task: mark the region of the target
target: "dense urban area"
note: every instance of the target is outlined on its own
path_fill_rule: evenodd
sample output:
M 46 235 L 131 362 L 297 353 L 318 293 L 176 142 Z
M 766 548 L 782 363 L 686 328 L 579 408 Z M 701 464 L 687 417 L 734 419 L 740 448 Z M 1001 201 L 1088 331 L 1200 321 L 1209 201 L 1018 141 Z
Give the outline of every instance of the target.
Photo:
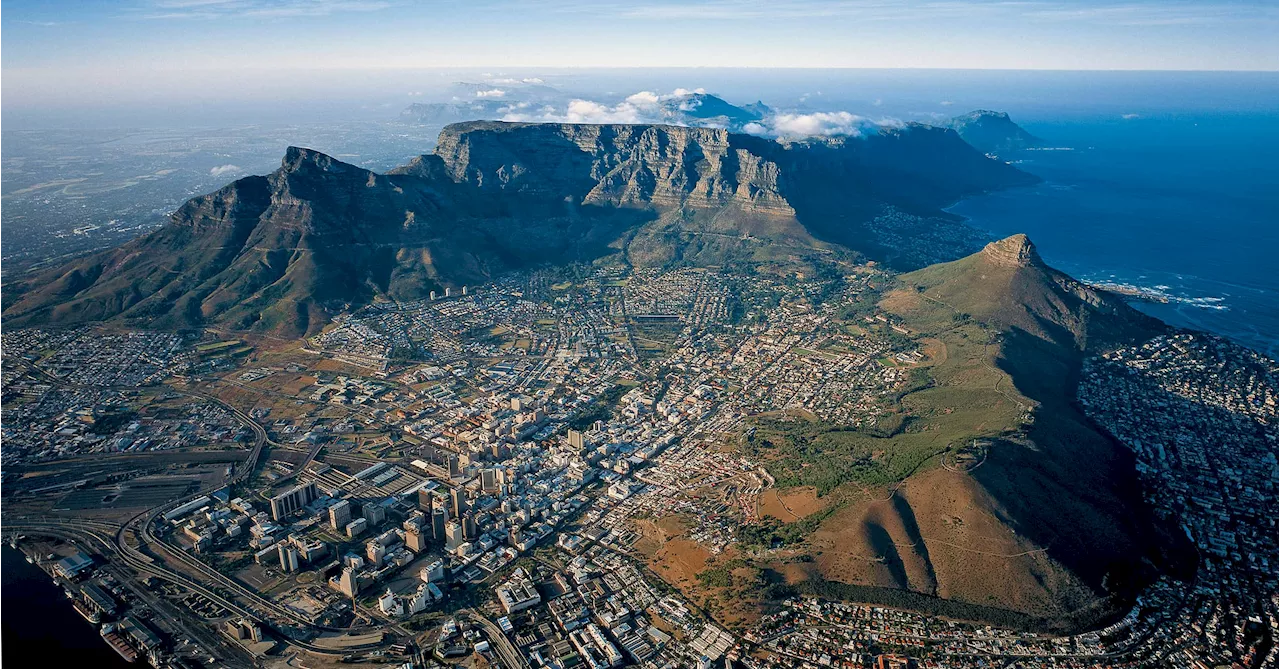
M 805 511 L 789 508 L 777 491 L 828 486 L 819 475 L 785 472 L 757 434 L 816 424 L 874 432 L 895 421 L 897 403 L 937 355 L 931 344 L 877 304 L 894 277 L 874 266 L 860 266 L 840 276 L 790 276 L 749 272 L 574 267 L 509 275 L 491 284 L 446 289 L 419 302 L 377 303 L 347 314 L 302 343 L 214 331 L 175 333 L 83 327 L 5 331 L 2 344 L 4 535 L 51 575 L 121 656 L 161 667 L 265 666 L 679 667 L 1275 667 L 1277 661 L 1276 362 L 1205 334 L 1170 334 L 1085 361 L 1077 400 L 1088 416 L 1131 451 L 1152 513 L 1184 535 L 1199 556 L 1193 574 L 1156 578 L 1111 625 L 1064 636 L 893 606 L 822 598 L 781 583 L 764 583 L 770 605 L 744 617 L 704 593 L 750 566 L 681 575 L 686 554 L 713 556 L 770 550 L 806 528 Z M 961 469 L 981 464 L 984 445 L 975 440 L 946 453 L 874 454 L 842 474 L 868 486 L 890 486 L 930 463 Z

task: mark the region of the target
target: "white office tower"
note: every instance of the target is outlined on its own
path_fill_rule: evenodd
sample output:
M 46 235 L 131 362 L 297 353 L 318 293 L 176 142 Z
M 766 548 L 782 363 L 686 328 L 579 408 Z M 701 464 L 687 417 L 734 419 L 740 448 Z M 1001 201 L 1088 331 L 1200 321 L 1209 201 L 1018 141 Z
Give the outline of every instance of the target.
M 358 591 L 358 583 L 355 569 L 347 566 L 336 579 L 336 586 L 338 590 L 348 597 L 354 597 Z
M 441 582 L 444 578 L 444 564 L 442 560 L 436 560 L 422 569 L 420 573 L 421 580 L 425 583 Z
M 403 614 L 403 607 L 389 588 L 378 600 L 379 608 L 384 614 L 395 616 L 399 616 Z
M 455 520 L 446 523 L 446 546 L 448 550 L 452 551 L 462 544 L 465 538 L 462 524 Z
M 288 573 L 296 572 L 299 568 L 299 552 L 293 545 L 281 542 L 283 543 L 277 544 L 277 549 L 281 567 L 282 570 Z
M 331 529 L 338 531 L 342 531 L 351 520 L 351 504 L 348 500 L 343 500 L 329 507 L 329 516 Z
M 431 600 L 431 598 L 427 583 L 422 583 L 413 596 L 409 600 L 409 614 L 416 614 L 426 609 Z

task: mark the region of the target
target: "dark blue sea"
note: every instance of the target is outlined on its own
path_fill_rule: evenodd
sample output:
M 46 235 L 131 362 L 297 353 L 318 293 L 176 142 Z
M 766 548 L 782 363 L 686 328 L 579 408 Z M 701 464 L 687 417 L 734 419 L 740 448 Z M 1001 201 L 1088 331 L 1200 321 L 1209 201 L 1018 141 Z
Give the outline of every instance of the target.
M 0 584 L 3 594 L 3 614 L 0 618 L 2 654 L 0 660 L 6 667 L 83 667 L 97 669 L 123 669 L 145 665 L 127 663 L 103 640 L 95 627 L 76 612 L 60 587 L 40 568 L 26 562 L 21 552 L 4 544 L 0 548 Z
M 1277 347 L 1277 249 L 1280 242 L 1277 232 L 1277 118 L 1275 114 L 1201 113 L 1080 118 L 1056 123 L 1025 122 L 1026 129 L 1047 141 L 1044 148 L 1017 155 L 1021 167 L 1045 179 L 1039 186 L 994 194 L 961 202 L 951 210 L 969 218 L 971 224 L 999 236 L 1020 232 L 1028 234 L 1048 263 L 1081 279 L 1134 287 L 1168 299 L 1168 304 L 1136 302 L 1135 306 L 1170 323 L 1222 334 L 1275 356 Z

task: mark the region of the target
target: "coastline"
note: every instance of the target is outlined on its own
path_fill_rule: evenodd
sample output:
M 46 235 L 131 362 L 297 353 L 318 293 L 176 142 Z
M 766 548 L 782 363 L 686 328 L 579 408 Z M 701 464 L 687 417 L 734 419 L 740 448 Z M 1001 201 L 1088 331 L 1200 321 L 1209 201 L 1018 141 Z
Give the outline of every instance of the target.
M 47 655 L 49 648 L 56 647 L 68 666 L 79 664 L 100 669 L 123 669 L 131 667 L 147 666 L 145 662 L 129 663 L 100 634 L 98 628 L 76 609 L 72 600 L 68 599 L 54 578 L 36 564 L 25 561 L 28 554 L 22 547 L 12 548 L 5 542 L 0 550 L 3 566 L 3 605 L 11 611 L 24 611 L 27 615 L 3 617 L 3 654 L 0 661 L 9 660 L 15 667 L 22 663 L 18 660 Z
M 982 198 L 1005 197 L 1017 198 L 1019 188 L 961 199 L 943 210 L 990 239 L 998 239 L 1003 235 L 1024 232 L 1033 240 L 1049 265 L 1096 289 L 1117 295 L 1135 308 L 1176 328 L 1219 336 L 1275 359 L 1280 358 L 1280 342 L 1275 331 L 1266 331 L 1276 323 L 1263 318 L 1241 316 L 1265 311 L 1258 305 L 1275 305 L 1276 297 L 1274 290 L 1208 277 L 1191 269 L 1177 274 L 1167 270 L 1130 267 L 1124 268 L 1089 262 L 1087 256 L 1067 261 L 1052 238 L 1042 242 L 1034 226 L 1022 226 L 996 219 L 992 220 L 955 210 L 971 206 Z M 1029 189 L 1054 188 L 1054 183 L 1047 179 Z M 1037 197 L 1025 192 L 1020 197 Z

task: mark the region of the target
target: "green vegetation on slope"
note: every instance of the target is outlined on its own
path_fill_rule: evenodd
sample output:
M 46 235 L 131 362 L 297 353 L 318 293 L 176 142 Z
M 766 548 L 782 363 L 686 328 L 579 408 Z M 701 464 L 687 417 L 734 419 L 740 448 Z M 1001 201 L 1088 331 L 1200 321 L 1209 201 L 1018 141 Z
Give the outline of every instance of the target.
M 932 466 L 942 452 L 975 438 L 999 436 L 1019 427 L 1025 399 L 1013 392 L 1004 373 L 991 366 L 991 354 L 987 347 L 994 335 L 986 326 L 968 321 L 954 321 L 948 316 L 935 328 L 929 321 L 907 323 L 913 330 L 941 340 L 946 348 L 945 359 L 934 366 L 913 368 L 906 383 L 887 399 L 885 410 L 870 427 L 853 428 L 796 420 L 759 419 L 754 436 L 745 443 L 747 453 L 764 461 L 779 487 L 813 486 L 824 496 L 845 485 L 880 486 L 895 484 L 923 468 Z

